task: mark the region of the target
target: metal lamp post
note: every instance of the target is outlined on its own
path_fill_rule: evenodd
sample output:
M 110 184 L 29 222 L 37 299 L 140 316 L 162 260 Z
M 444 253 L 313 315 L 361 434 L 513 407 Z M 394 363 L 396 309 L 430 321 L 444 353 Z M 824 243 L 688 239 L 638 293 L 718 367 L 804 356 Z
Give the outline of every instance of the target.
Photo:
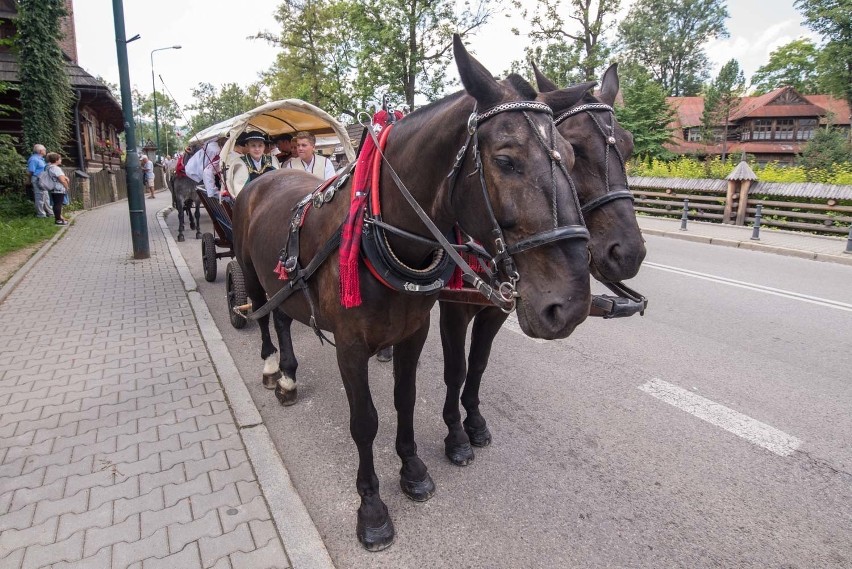
M 153 96 L 155 127 L 156 149 L 155 162 L 159 152 L 159 146 L 160 142 L 159 138 L 158 117 L 157 96 L 153 58 L 153 54 L 158 51 L 174 49 L 181 49 L 182 45 L 176 45 L 160 48 L 152 50 L 150 54 Z

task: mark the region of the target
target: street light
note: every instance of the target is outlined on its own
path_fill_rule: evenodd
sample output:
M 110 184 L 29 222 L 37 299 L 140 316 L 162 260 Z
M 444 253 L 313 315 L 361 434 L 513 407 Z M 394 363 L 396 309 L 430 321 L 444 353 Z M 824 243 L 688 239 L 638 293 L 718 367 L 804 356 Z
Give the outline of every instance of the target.
M 156 86 L 154 69 L 153 58 L 153 54 L 158 51 L 173 49 L 181 49 L 182 46 L 178 45 L 165 47 L 152 50 L 150 54 L 152 80 L 154 111 L 156 146 L 155 161 L 159 152 L 159 145 L 160 141 L 159 139 L 158 116 L 158 110 L 156 98 Z

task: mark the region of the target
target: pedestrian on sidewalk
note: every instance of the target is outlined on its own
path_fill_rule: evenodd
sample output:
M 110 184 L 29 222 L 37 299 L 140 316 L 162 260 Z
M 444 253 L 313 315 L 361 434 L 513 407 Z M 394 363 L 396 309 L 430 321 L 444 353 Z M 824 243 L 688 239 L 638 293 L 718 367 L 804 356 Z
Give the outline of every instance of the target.
M 53 204 L 53 211 L 56 225 L 67 225 L 68 221 L 62 216 L 62 208 L 66 199 L 67 193 L 70 188 L 70 181 L 61 168 L 61 155 L 57 153 L 48 153 L 46 157 L 48 163 L 46 169 L 41 175 L 39 181 L 42 187 L 49 189 Z
M 146 190 L 149 192 L 149 199 L 155 199 L 154 170 L 154 164 L 147 156 L 143 155 L 140 159 L 143 172 L 143 179 Z
M 54 214 L 51 204 L 51 200 L 49 190 L 41 187 L 38 178 L 41 173 L 46 169 L 46 162 L 44 158 L 46 152 L 46 148 L 40 144 L 35 144 L 33 148 L 33 153 L 29 158 L 27 164 L 27 168 L 30 175 L 33 188 L 34 199 L 37 218 L 45 218 Z

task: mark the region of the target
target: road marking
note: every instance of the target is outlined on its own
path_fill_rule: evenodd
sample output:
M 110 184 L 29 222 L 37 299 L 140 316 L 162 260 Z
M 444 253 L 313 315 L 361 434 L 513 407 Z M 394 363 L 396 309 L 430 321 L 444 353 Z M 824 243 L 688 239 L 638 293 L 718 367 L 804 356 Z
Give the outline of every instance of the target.
M 644 261 L 641 265 L 664 271 L 718 283 L 726 285 L 755 291 L 790 299 L 845 311 L 852 312 L 852 304 L 845 303 L 761 285 L 750 283 L 676 267 Z
M 766 424 L 665 381 L 655 378 L 637 388 L 656 398 L 749 441 L 780 456 L 790 456 L 801 444 L 800 440 Z

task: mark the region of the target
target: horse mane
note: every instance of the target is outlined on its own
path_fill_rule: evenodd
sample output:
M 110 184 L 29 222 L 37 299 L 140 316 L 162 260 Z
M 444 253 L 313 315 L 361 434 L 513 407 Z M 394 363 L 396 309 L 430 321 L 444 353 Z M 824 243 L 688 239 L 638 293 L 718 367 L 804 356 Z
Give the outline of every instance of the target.
M 515 73 L 512 73 L 506 77 L 506 81 L 523 97 L 529 100 L 535 100 L 538 94 L 529 82 L 519 75 Z

